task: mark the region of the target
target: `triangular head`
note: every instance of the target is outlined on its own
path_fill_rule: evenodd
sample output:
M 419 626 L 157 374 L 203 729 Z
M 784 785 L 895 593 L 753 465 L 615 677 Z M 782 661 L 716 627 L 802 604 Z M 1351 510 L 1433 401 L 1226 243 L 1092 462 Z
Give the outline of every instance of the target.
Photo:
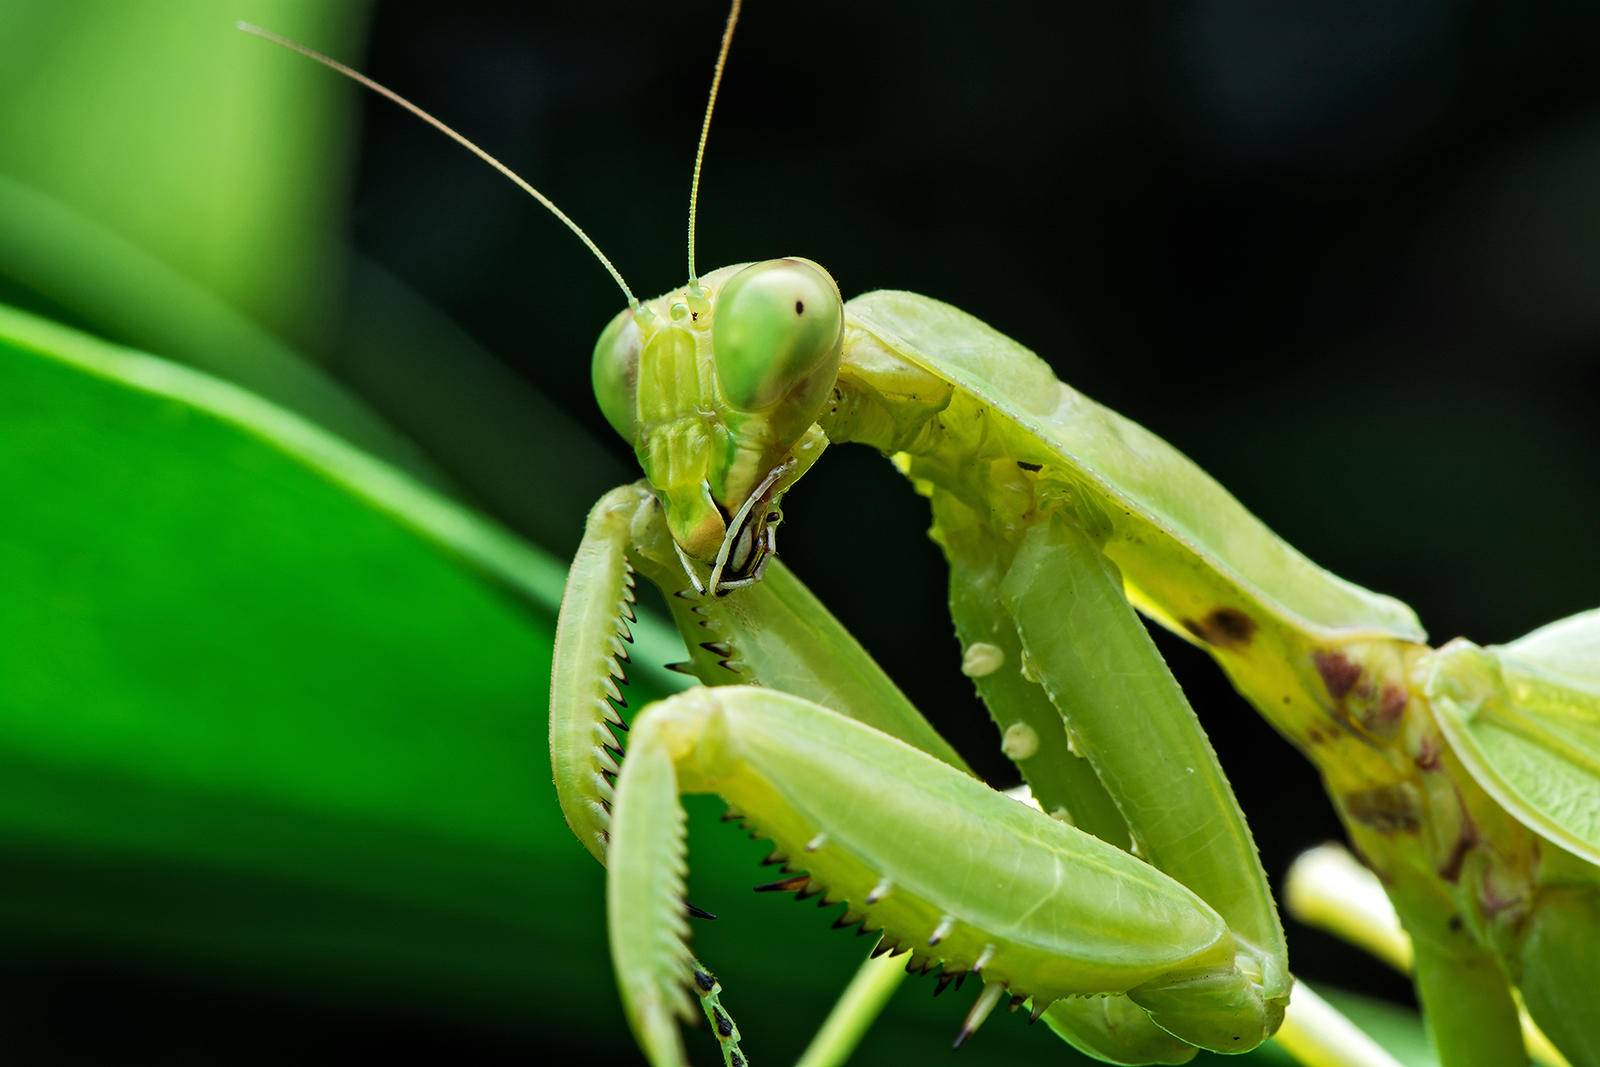
M 647 479 L 663 507 L 668 526 L 693 581 L 701 582 L 690 560 L 711 569 L 706 585 L 715 593 L 755 580 L 774 549 L 779 497 L 819 455 L 826 441 L 815 425 L 836 381 L 842 351 L 843 303 L 837 284 L 823 268 L 807 259 L 789 258 L 723 267 L 690 284 L 620 313 L 604 330 L 593 352 L 592 377 L 597 400 L 608 422 L 632 445 Z

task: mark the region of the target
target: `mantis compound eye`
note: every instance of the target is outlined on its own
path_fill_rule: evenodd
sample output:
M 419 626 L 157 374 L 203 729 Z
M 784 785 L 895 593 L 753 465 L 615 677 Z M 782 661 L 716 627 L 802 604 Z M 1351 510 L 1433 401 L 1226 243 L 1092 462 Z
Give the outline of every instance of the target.
M 836 284 L 828 273 L 810 260 L 790 258 L 753 264 L 734 275 L 717 293 L 712 330 L 717 378 L 727 403 L 744 412 L 764 411 L 788 399 L 809 425 L 834 381 L 840 359 L 843 319 L 842 301 Z
M 602 333 L 593 351 L 591 371 L 593 389 L 599 406 L 606 420 L 630 445 L 634 441 L 636 414 L 636 398 L 641 342 L 640 332 L 633 310 L 625 309 L 610 322 Z

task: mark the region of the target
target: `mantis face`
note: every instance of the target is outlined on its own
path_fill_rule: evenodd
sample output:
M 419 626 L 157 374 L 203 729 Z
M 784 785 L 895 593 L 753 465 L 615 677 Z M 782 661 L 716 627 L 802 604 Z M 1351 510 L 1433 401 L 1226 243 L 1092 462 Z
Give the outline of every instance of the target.
M 618 314 L 604 330 L 593 352 L 592 377 L 597 400 L 609 423 L 633 445 L 645 475 L 663 509 L 668 528 L 686 571 L 699 584 L 692 561 L 711 567 L 709 586 L 714 593 L 755 580 L 774 549 L 780 497 L 820 453 L 825 440 L 815 423 L 834 384 L 841 358 L 844 307 L 836 282 L 822 267 L 807 259 L 789 258 L 724 267 L 664 296 Z

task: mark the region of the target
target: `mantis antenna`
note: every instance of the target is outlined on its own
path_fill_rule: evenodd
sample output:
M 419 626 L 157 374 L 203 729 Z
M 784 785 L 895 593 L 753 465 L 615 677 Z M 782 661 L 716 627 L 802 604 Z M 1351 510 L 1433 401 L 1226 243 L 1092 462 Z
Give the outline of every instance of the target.
M 297 42 L 241 20 L 235 24 L 238 29 L 304 56 L 350 79 L 396 104 L 461 145 L 540 203 L 575 234 L 592 253 L 620 287 L 632 309 L 638 310 L 639 302 L 616 267 L 584 230 L 540 191 L 482 148 L 437 118 L 393 91 L 340 62 Z M 728 41 L 724 38 L 724 55 Z
M 697 201 L 704 154 L 715 104 L 742 4 L 742 0 L 732 0 L 714 69 L 713 77 L 701 130 L 694 164 L 689 205 L 687 255 L 690 286 L 696 285 L 695 242 Z

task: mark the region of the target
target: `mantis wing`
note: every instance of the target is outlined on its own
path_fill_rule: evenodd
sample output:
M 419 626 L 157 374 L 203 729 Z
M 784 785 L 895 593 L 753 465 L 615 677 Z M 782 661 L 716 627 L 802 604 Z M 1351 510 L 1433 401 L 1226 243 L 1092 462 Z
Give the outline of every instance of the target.
M 1302 633 L 1344 637 L 1369 635 L 1421 640 L 1425 635 L 1411 610 L 1397 600 L 1363 590 L 1321 569 L 1273 533 L 1189 459 L 1148 430 L 1099 405 L 1057 380 L 1050 367 L 1033 353 L 965 312 L 927 297 L 900 291 L 879 291 L 861 295 L 846 304 L 847 345 L 877 345 L 956 386 L 959 391 L 1005 414 L 1030 440 L 1012 442 L 1018 456 L 1033 457 L 1066 477 L 1100 510 L 1113 529 L 1105 550 L 1123 572 L 1134 603 L 1171 629 L 1208 639 L 1204 631 L 1216 628 L 1223 639 L 1243 628 L 1246 636 L 1266 616 Z
M 1600 609 L 1549 624 L 1508 645 L 1483 649 L 1464 641 L 1452 642 L 1438 652 L 1426 687 L 1446 737 L 1475 780 L 1530 829 L 1591 864 L 1600 864 Z

